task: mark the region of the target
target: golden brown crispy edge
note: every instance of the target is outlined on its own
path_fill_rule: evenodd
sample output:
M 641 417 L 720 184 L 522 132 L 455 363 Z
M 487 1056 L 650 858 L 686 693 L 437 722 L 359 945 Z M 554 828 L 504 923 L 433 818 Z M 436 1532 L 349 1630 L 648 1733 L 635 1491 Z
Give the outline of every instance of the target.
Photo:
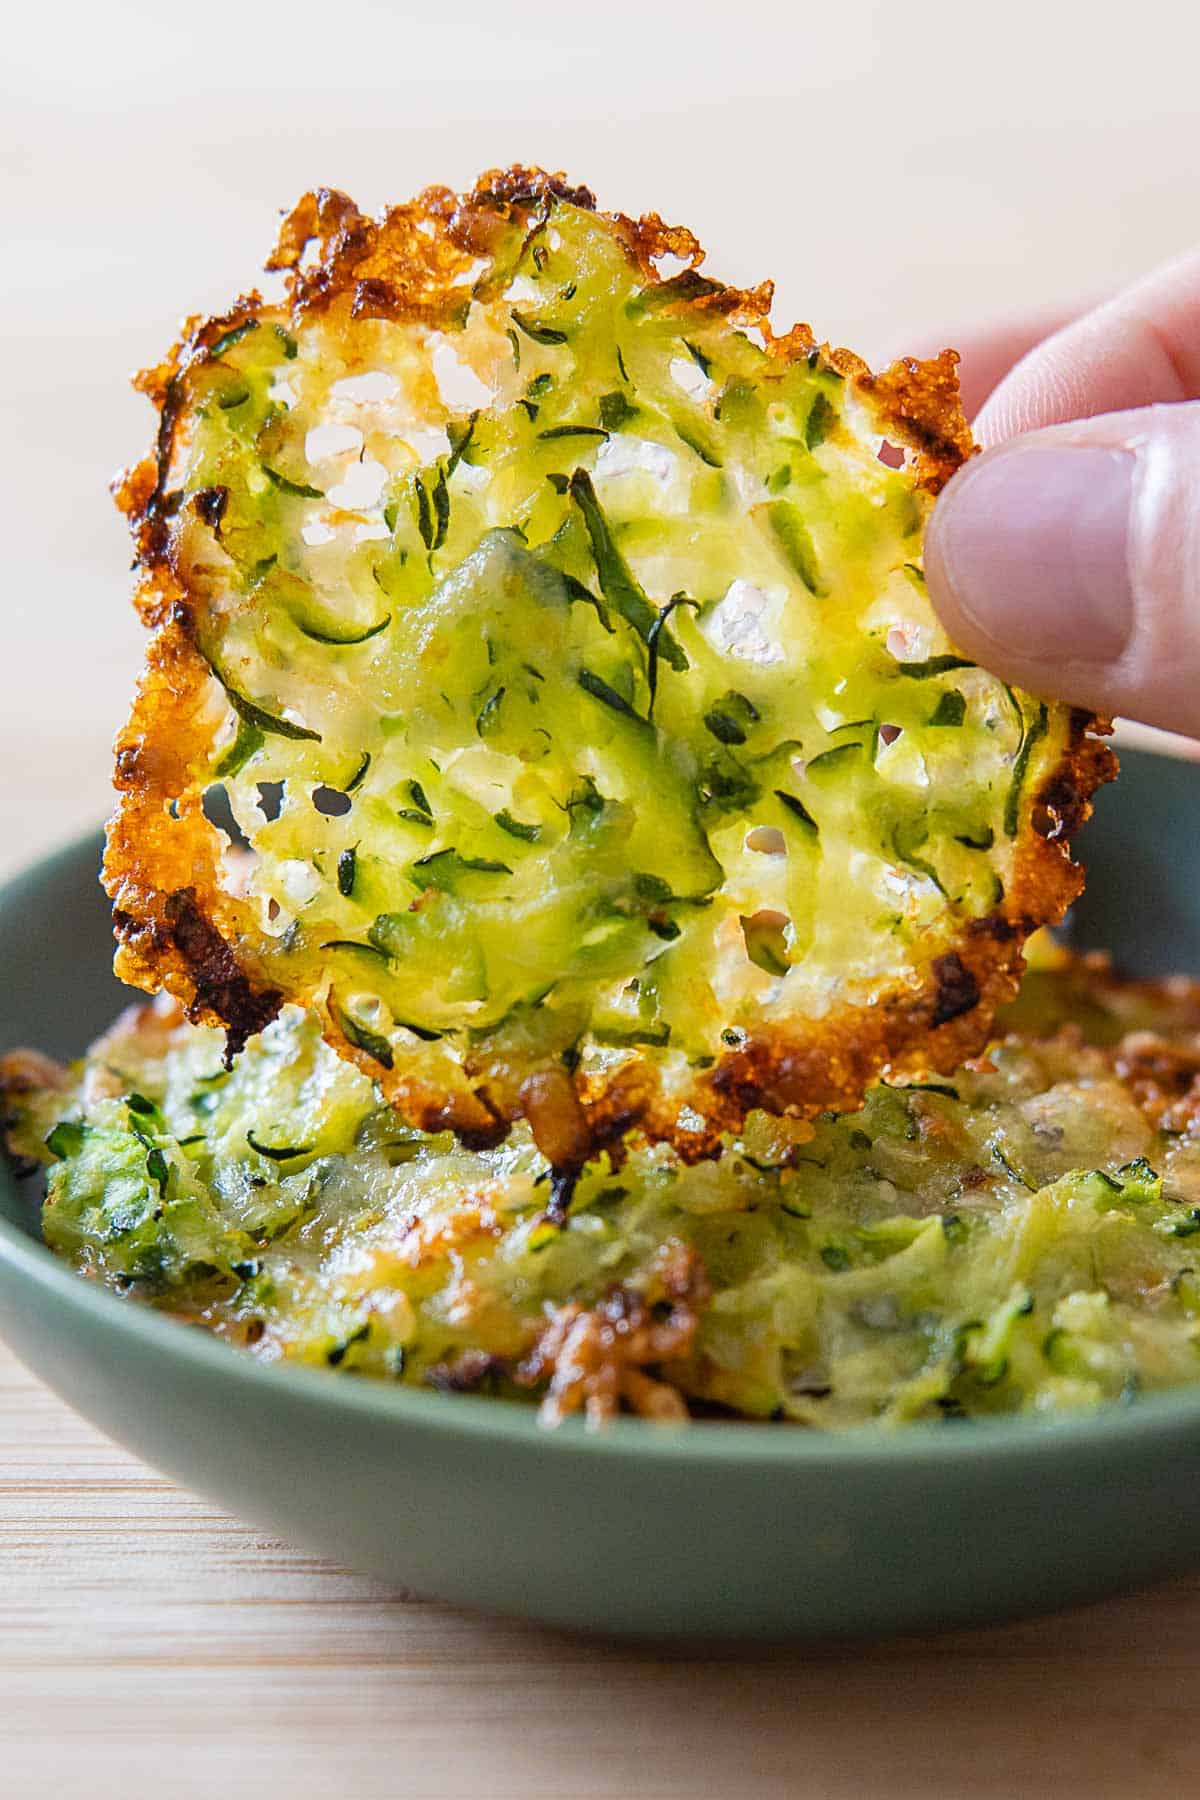
M 330 1044 L 372 1078 L 413 1123 L 427 1130 L 452 1129 L 475 1147 L 497 1142 L 522 1111 L 551 1162 L 568 1169 L 637 1126 L 690 1161 L 719 1153 L 722 1140 L 756 1106 L 808 1118 L 826 1109 L 852 1110 L 880 1072 L 950 1071 L 984 1046 L 996 1009 L 1014 995 L 1023 969 L 1022 942 L 1040 923 L 1057 923 L 1083 887 L 1084 873 L 1071 859 L 1067 840 L 1091 813 L 1091 796 L 1116 773 L 1116 758 L 1100 740 L 1110 724 L 1076 709 L 1063 758 L 1032 799 L 1032 830 L 1021 839 L 1014 879 L 997 911 L 967 926 L 957 948 L 934 959 L 921 983 L 879 993 L 874 1003 L 799 1029 L 766 1028 L 721 1059 L 696 1088 L 705 1129 L 681 1131 L 645 1062 L 625 1064 L 604 1086 L 545 1069 L 520 1082 L 503 1068 L 467 1067 L 476 1087 L 449 1093 L 398 1068 L 386 1072 L 348 1041 L 327 1012 L 323 1024 Z M 139 574 L 134 604 L 154 634 L 131 716 L 116 744 L 117 808 L 109 827 L 103 878 L 114 905 L 118 976 L 137 987 L 172 992 L 194 1019 L 225 1026 L 231 1056 L 275 1015 L 283 1000 L 239 938 L 236 903 L 221 889 L 223 838 L 203 814 L 203 782 L 209 765 L 216 699 L 208 667 L 193 641 L 189 597 L 171 556 L 172 495 L 168 486 L 183 371 L 229 331 L 272 309 L 253 291 L 216 318 L 191 320 L 168 359 L 136 379 L 160 414 L 154 452 L 119 479 L 114 492 L 134 536 Z M 557 175 L 520 166 L 486 173 L 466 196 L 436 186 L 373 220 L 334 189 L 308 193 L 286 217 L 267 269 L 284 273 L 287 311 L 295 322 L 348 298 L 351 317 L 444 319 L 464 302 L 468 272 L 514 218 L 534 224 L 554 198 L 594 210 L 594 196 Z M 692 233 L 651 214 L 636 220 L 605 215 L 647 282 L 662 281 L 657 259 L 679 258 L 696 279 L 678 284 L 680 310 L 717 311 L 761 332 L 768 354 L 786 360 L 817 353 L 870 403 L 882 433 L 915 452 L 915 483 L 934 496 L 975 449 L 959 400 L 954 350 L 927 361 L 905 358 L 878 375 L 851 352 L 819 344 L 806 324 L 777 337 L 768 323 L 772 283 L 741 291 L 697 274 L 705 253 Z

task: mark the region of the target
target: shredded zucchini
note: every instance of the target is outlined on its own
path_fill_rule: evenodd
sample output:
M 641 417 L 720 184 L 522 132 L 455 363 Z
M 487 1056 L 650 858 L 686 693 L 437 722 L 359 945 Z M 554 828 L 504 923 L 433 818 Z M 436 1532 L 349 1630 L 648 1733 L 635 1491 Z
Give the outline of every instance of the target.
M 809 1142 L 798 1127 L 757 1113 L 721 1161 L 687 1168 L 662 1148 L 635 1147 L 620 1168 L 603 1156 L 584 1171 L 565 1210 L 555 1210 L 549 1169 L 522 1125 L 500 1149 L 481 1153 L 404 1128 L 368 1080 L 323 1045 L 315 1016 L 289 1008 L 224 1072 L 220 1036 L 160 1013 L 124 1020 L 67 1079 L 20 1087 L 9 1068 L 14 1148 L 47 1164 L 46 1240 L 79 1268 L 130 1294 L 198 1321 L 259 1357 L 541 1401 L 548 1415 L 608 1401 L 663 1414 L 665 1394 L 697 1407 L 826 1427 L 1091 1406 L 1200 1377 L 1200 1154 L 1180 1115 L 1171 1068 L 1196 1060 L 1200 1009 L 1194 994 L 1124 988 L 1077 966 L 1035 978 L 1022 1004 L 1026 1024 L 991 1050 L 992 1066 L 921 1086 L 873 1089 L 861 1114 L 823 1120 Z M 596 1388 L 579 1392 L 565 1343 L 596 1356 Z M 1093 1045 L 1058 1026 L 1087 999 Z M 635 1370 L 619 1362 L 632 1320 L 640 1346 Z

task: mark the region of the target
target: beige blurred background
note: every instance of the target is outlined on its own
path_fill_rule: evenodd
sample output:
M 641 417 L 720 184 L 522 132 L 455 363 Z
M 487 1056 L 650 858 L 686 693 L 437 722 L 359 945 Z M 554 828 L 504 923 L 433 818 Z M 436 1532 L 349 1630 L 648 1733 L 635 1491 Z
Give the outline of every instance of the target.
M 777 277 L 777 323 L 799 317 L 875 360 L 987 317 L 1103 291 L 1200 235 L 1199 13 L 1177 0 L 1126 6 L 1009 0 L 994 7 L 930 0 L 741 6 L 697 0 L 388 5 L 367 0 L 196 8 L 119 1 L 25 7 L 5 27 L 0 64 L 3 241 L 0 479 L 6 565 L 0 687 L 0 873 L 105 814 L 108 745 L 126 704 L 142 636 L 128 607 L 128 543 L 106 492 L 111 472 L 143 451 L 152 415 L 126 383 L 129 371 L 162 355 L 182 312 L 216 309 L 253 280 L 282 209 L 310 184 L 342 185 L 372 209 L 437 181 L 461 186 L 484 167 L 521 159 L 564 168 L 622 211 L 656 210 L 699 231 L 714 271 L 736 282 Z

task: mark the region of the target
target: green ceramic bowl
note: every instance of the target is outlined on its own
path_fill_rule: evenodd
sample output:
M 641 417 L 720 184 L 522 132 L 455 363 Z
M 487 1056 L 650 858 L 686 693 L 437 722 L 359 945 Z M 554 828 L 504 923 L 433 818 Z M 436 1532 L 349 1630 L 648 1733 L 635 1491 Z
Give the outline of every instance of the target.
M 17 1355 L 84 1415 L 170 1476 L 283 1536 L 382 1577 L 455 1602 L 573 1626 L 642 1634 L 804 1636 L 921 1630 L 1048 1609 L 1200 1566 L 1200 1387 L 1079 1418 L 920 1426 L 896 1434 L 829 1437 L 776 1426 L 700 1423 L 678 1430 L 627 1420 L 596 1434 L 572 1424 L 548 1433 L 520 1406 L 397 1389 L 317 1371 L 265 1368 L 201 1334 L 85 1284 L 44 1250 L 18 1183 L 0 1184 L 0 1329 Z M 1090 941 L 1113 938 L 1136 968 L 1200 967 L 1200 848 L 1177 828 L 1200 792 L 1200 770 L 1133 754 L 1086 842 L 1094 879 L 1076 927 Z M 108 974 L 108 921 L 96 882 L 97 844 L 89 840 L 41 864 L 0 893 L 0 1042 L 76 1054 L 117 1009 L 122 995 Z

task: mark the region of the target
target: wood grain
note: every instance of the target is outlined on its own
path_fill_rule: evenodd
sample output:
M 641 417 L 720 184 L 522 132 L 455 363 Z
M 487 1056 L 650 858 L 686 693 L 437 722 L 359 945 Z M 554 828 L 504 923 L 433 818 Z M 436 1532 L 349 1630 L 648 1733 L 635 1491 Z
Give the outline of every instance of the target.
M 162 1789 L 173 1797 L 227 1794 L 513 1800 L 652 1800 L 792 1796 L 1055 1796 L 1057 1800 L 1194 1794 L 1200 1743 L 1200 1579 L 1039 1622 L 934 1639 L 750 1651 L 732 1645 L 628 1647 L 460 1613 L 318 1562 L 184 1494 L 97 1435 L 0 1350 L 0 1790 L 6 1795 L 125 1800 Z

